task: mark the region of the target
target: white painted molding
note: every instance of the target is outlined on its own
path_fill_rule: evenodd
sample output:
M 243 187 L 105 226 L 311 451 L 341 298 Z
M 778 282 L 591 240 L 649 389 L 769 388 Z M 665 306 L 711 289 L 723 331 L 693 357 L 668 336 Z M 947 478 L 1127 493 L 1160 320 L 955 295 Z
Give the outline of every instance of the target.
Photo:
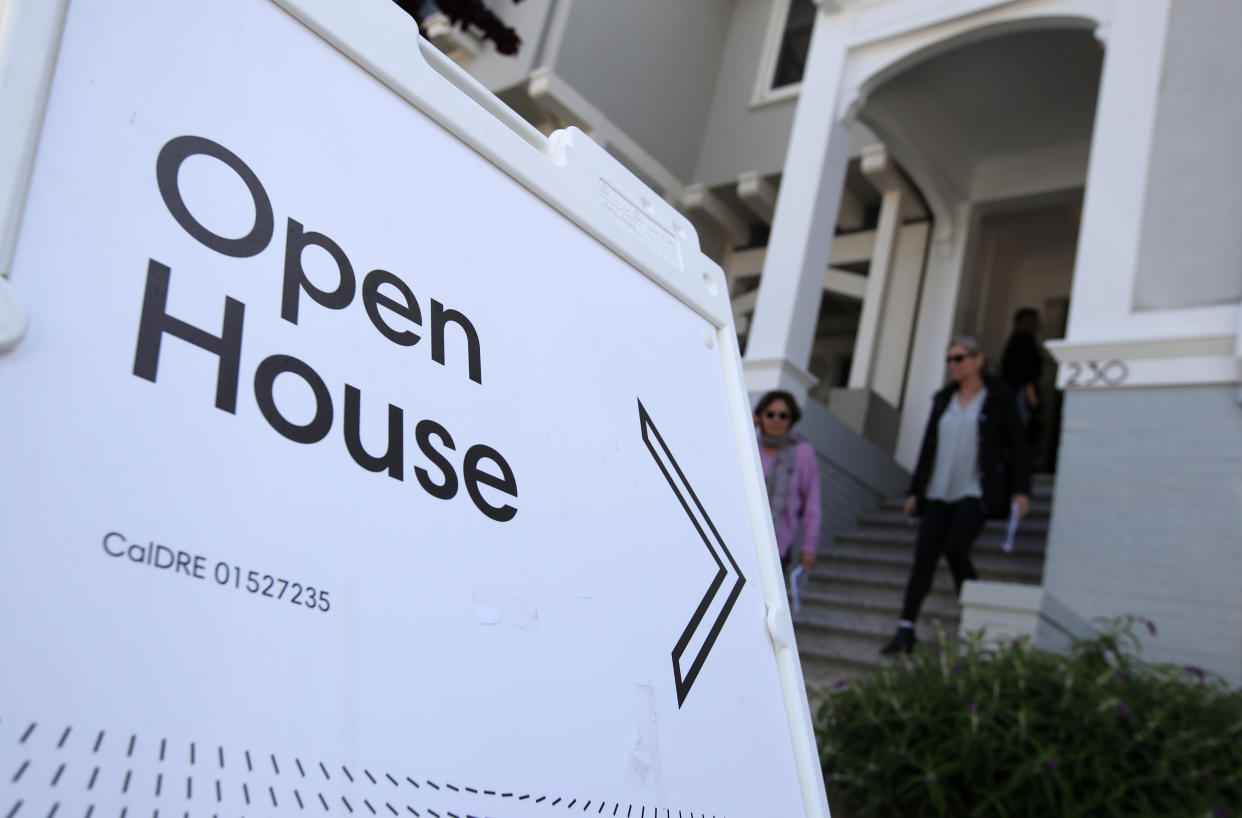
M 1237 363 L 1237 371 L 1239 382 L 1242 383 L 1242 303 L 1239 303 L 1237 313 L 1237 325 L 1234 340 L 1234 346 L 1233 350 Z
M 777 190 L 768 180 L 755 171 L 751 171 L 739 175 L 737 185 L 737 194 L 750 211 L 765 224 L 771 224 L 773 217 L 777 196 Z
M 852 389 L 872 389 L 878 351 L 881 319 L 900 232 L 905 185 L 901 183 L 900 177 L 887 162 L 887 155 L 883 151 L 864 157 L 863 172 L 873 179 L 879 177 L 884 190 L 876 232 L 876 238 L 859 319 L 848 385 Z
M 808 371 L 782 358 L 765 358 L 761 359 L 743 359 L 743 367 L 747 388 L 749 392 L 769 391 L 775 389 L 786 389 L 794 394 L 801 402 L 805 402 L 807 393 L 818 383 L 818 379 Z
M 834 236 L 829 259 L 829 265 L 844 265 L 870 261 L 874 248 L 876 234 L 874 230 L 868 230 Z
M 1113 0 L 894 0 L 856 8 L 850 12 L 849 55 L 842 77 L 840 99 L 847 105 L 865 96 L 889 78 L 922 60 L 964 44 L 1003 32 L 1071 25 L 1094 28 L 1109 21 Z M 847 108 L 841 107 L 838 114 L 844 114 Z
M 1032 15 L 1090 19 L 1101 21 L 1107 20 L 1111 0 L 999 0 L 900 0 L 896 2 L 877 3 L 861 6 L 854 10 L 850 34 L 850 46 L 858 46 L 896 38 L 912 32 L 937 26 L 970 25 L 971 18 L 978 19 L 1001 15 Z
M 833 268 L 829 268 L 826 272 L 823 289 L 827 292 L 854 300 L 860 301 L 864 298 L 867 286 L 868 277 L 847 271 Z M 732 303 L 735 320 L 741 315 L 745 315 L 753 311 L 757 298 L 758 290 L 754 289 L 733 298 Z
M 1230 352 L 1234 345 L 1234 338 L 1229 335 L 1191 337 L 1089 342 L 1075 342 L 1068 340 L 1046 341 L 1045 346 L 1059 362 L 1066 362 L 1126 358 L 1159 359 L 1222 355 Z
M 753 110 L 796 100 L 801 96 L 802 83 L 796 83 L 769 90 L 761 96 L 753 97 L 748 107 Z
M 863 150 L 860 159 L 860 170 L 868 179 L 877 192 L 883 194 L 892 191 L 900 192 L 904 197 L 913 193 L 892 161 L 886 148 L 881 145 L 869 146 Z
M 1107 389 L 1122 389 L 1146 387 L 1174 387 L 1234 384 L 1238 382 L 1235 361 L 1231 354 L 1223 355 L 1157 359 L 1113 359 L 1100 361 L 1072 362 L 1059 365 L 1057 372 L 1057 388 L 1066 391 L 1089 391 Z
M 1234 341 L 1234 347 L 1233 351 L 1235 367 L 1235 372 L 1239 386 L 1236 391 L 1235 396 L 1237 402 L 1242 406 L 1242 302 L 1238 305 L 1236 330 Z
M 874 229 L 838 235 L 834 237 L 830 251 L 829 268 L 870 261 L 874 250 L 876 235 Z M 734 252 L 726 264 L 728 274 L 732 278 L 743 275 L 752 275 L 761 274 L 766 258 L 766 248 L 760 247 Z M 919 224 L 902 225 L 900 231 L 903 236 L 909 231 L 922 229 Z M 837 271 L 848 276 L 856 274 Z
M 1070 341 L 1049 341 L 1045 345 L 1058 363 L 1057 387 L 1066 390 L 1079 390 L 1242 383 L 1242 368 L 1239 364 L 1238 343 L 1233 335 L 1202 336 L 1077 343 Z
M 895 157 L 899 158 L 902 166 L 914 182 L 931 212 L 937 236 L 947 236 L 951 232 L 953 216 L 966 199 L 966 192 L 958 179 L 944 169 L 945 160 L 951 153 L 932 154 L 930 147 L 900 123 L 888 120 L 887 112 L 877 109 L 869 109 L 864 119 L 866 125 L 873 130 Z
M 868 277 L 847 271 L 833 268 L 829 268 L 825 276 L 824 291 L 849 298 L 853 300 L 862 301 L 866 293 Z
M 752 109 L 796 98 L 800 94 L 801 82 L 773 89 L 772 85 L 791 0 L 772 0 L 767 27 L 765 33 L 750 103 Z

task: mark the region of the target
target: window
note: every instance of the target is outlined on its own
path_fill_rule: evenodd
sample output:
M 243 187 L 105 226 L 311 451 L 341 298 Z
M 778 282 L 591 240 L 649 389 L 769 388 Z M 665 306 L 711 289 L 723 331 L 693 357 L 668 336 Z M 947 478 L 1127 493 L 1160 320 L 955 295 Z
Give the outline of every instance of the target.
M 817 8 L 814 0 L 773 0 L 769 25 L 763 49 L 759 72 L 752 104 L 759 105 L 790 99 L 796 95 L 804 74 Z
M 805 69 L 816 11 L 816 6 L 813 0 L 790 0 L 771 82 L 771 88 L 775 89 L 800 83 Z

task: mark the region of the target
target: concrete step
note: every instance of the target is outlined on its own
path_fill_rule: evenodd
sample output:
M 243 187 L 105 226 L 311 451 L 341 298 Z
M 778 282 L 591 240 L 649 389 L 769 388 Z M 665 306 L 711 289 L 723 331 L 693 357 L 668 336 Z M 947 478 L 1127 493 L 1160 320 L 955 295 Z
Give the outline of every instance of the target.
M 820 552 L 820 557 L 845 550 L 862 548 L 882 552 L 913 554 L 916 537 L 916 532 L 912 530 L 873 528 L 868 527 L 837 535 L 833 544 Z M 1013 550 L 1007 554 L 1003 550 L 1004 537 L 1001 533 L 985 531 L 975 540 L 971 550 L 972 558 L 978 555 L 1008 556 L 1017 559 L 1036 559 L 1041 561 L 1045 558 L 1046 538 L 1035 534 L 1018 533 L 1014 541 Z
M 1051 516 L 1051 498 L 1045 498 L 1033 497 L 1031 502 L 1028 514 L 1024 519 L 1024 523 L 1029 521 L 1046 520 Z M 897 497 L 881 499 L 877 509 L 880 513 L 892 513 L 903 514 L 904 504 L 904 498 Z M 1004 520 L 994 520 L 996 524 L 1004 526 Z
M 903 570 L 891 570 L 877 571 L 873 565 L 843 562 L 834 564 L 829 571 L 822 559 L 808 581 L 808 591 L 840 592 L 853 594 L 890 593 L 903 594 L 909 573 L 908 566 Z M 943 596 L 956 605 L 957 595 L 947 570 L 938 569 L 929 593 L 929 600 L 934 595 Z
M 796 632 L 797 644 L 805 678 L 809 684 L 832 684 L 840 680 L 856 678 L 872 673 L 893 658 L 884 656 L 879 652 L 893 634 L 895 626 L 891 622 L 885 627 L 858 627 L 846 626 L 826 628 L 805 627 Z M 919 632 L 918 650 L 935 649 L 939 632 L 925 626 Z M 946 627 L 945 638 L 952 638 L 954 632 Z
M 815 592 L 804 596 L 802 609 L 794 618 L 796 627 L 808 630 L 828 631 L 844 627 L 891 633 L 899 618 L 901 595 L 895 593 L 882 598 L 859 599 L 849 594 Z M 920 626 L 932 628 L 937 621 L 948 632 L 957 632 L 961 612 L 950 598 L 940 597 L 926 601 L 920 614 Z
M 904 531 L 917 529 L 918 521 L 905 515 L 898 509 L 881 510 L 859 517 L 858 522 L 860 528 L 896 529 Z M 1049 515 L 1032 513 L 1020 521 L 1017 536 L 1037 536 L 1046 538 L 1050 521 Z M 995 533 L 1003 538 L 1007 528 L 1007 520 L 987 520 L 984 527 L 984 533 Z
M 818 629 L 802 628 L 796 630 L 797 645 L 804 675 L 808 683 L 824 684 L 859 677 L 873 672 L 882 665 L 884 657 L 878 652 L 888 637 L 870 632 L 847 629 L 838 629 L 826 632 Z
M 870 567 L 876 576 L 905 578 L 909 572 L 913 558 L 912 549 L 887 548 L 875 547 L 865 542 L 860 545 L 838 542 L 831 551 L 820 555 L 814 574 L 824 572 L 829 576 L 835 575 L 834 566 L 843 565 Z M 976 549 L 971 555 L 972 562 L 981 579 L 1038 584 L 1042 583 L 1043 555 L 1031 552 L 999 553 Z M 950 574 L 942 559 L 936 575 Z
M 1053 494 L 1055 485 L 1055 479 L 1054 475 L 1046 474 L 1033 474 L 1031 480 L 1031 495 L 1032 500 L 1050 500 Z
M 903 499 L 893 498 L 883 501 L 874 512 L 861 516 L 857 530 L 836 536 L 833 544 L 823 549 L 803 597 L 803 607 L 793 620 L 805 679 L 814 688 L 868 675 L 892 659 L 878 653 L 895 629 L 912 560 L 917 521 L 907 519 L 901 512 Z M 1051 475 L 1034 475 L 1032 487 L 1032 511 L 1019 527 L 1013 553 L 1002 552 L 1006 521 L 989 521 L 972 549 L 972 559 L 981 578 L 1037 585 L 1041 583 L 1054 484 Z M 921 650 L 935 649 L 941 632 L 948 638 L 955 637 L 960 620 L 960 610 L 950 572 L 942 560 L 920 613 L 917 629 Z
M 855 618 L 861 619 L 880 615 L 883 624 L 894 626 L 903 599 L 904 587 L 882 587 L 860 588 L 852 585 L 837 589 L 825 590 L 810 588 L 803 594 L 801 611 L 794 618 L 796 624 L 830 624 L 843 623 Z M 949 593 L 930 594 L 924 601 L 920 617 L 920 624 L 924 618 L 956 622 L 960 616 L 960 609 L 955 598 Z

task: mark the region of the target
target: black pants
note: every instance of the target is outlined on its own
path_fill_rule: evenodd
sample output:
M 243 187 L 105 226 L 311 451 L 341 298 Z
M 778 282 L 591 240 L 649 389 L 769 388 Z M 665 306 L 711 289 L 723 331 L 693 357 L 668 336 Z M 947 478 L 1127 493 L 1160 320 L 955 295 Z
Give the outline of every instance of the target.
M 923 601 L 931 586 L 939 558 L 943 554 L 950 567 L 956 587 L 959 593 L 964 580 L 978 578 L 968 552 L 983 527 L 985 519 L 980 502 L 977 498 L 966 498 L 952 503 L 924 499 L 915 547 L 914 562 L 904 596 L 901 619 L 915 622 Z

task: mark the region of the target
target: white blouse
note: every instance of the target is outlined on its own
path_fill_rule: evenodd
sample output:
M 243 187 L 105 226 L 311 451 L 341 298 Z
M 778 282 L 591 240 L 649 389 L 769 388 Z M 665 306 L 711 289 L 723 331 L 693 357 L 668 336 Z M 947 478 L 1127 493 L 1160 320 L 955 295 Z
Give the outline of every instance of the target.
M 933 470 L 925 494 L 928 499 L 953 502 L 969 497 L 982 498 L 982 491 L 978 470 L 978 420 L 987 392 L 986 387 L 963 408 L 956 393 L 951 398 L 948 406 L 939 419 L 938 430 L 938 441 Z

